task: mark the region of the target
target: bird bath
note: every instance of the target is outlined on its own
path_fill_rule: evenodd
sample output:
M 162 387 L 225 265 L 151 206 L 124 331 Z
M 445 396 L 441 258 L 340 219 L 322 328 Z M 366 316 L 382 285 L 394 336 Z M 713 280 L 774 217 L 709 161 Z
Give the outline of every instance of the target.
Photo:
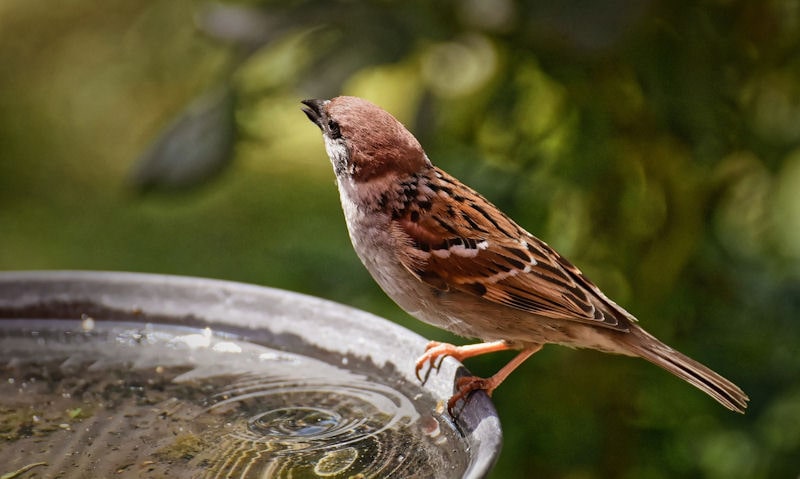
M 425 349 L 425 339 L 381 318 L 328 301 L 275 289 L 207 279 L 126 273 L 62 272 L 0 272 L 0 475 L 71 478 L 84 477 L 455 478 L 485 478 L 500 451 L 501 435 L 497 414 L 485 393 L 474 394 L 454 422 L 445 411 L 455 377 L 466 372 L 450 357 L 423 387 L 414 376 L 414 359 Z

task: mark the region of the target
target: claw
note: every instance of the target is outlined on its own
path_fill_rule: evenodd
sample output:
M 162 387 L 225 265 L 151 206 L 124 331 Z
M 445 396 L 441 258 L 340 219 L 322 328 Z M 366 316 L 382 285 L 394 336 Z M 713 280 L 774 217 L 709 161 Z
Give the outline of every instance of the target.
M 474 376 L 466 376 L 459 378 L 456 382 L 456 392 L 448 401 L 447 405 L 448 413 L 455 419 L 457 416 L 455 409 L 459 401 L 467 401 L 473 391 L 480 390 L 484 390 L 491 396 L 492 389 L 491 387 L 490 380 Z
M 415 375 L 422 384 L 426 383 L 433 370 L 439 371 L 446 356 L 450 356 L 459 361 L 472 357 L 492 352 L 514 349 L 514 344 L 500 340 L 498 341 L 481 343 L 463 346 L 455 346 L 451 344 L 433 341 L 429 342 L 424 353 L 416 362 Z M 473 376 L 467 376 L 460 378 L 456 381 L 456 393 L 448 400 L 447 407 L 451 416 L 455 417 L 454 411 L 458 401 L 467 400 L 471 392 L 477 390 L 485 390 L 489 395 L 509 374 L 532 354 L 542 348 L 538 344 L 526 348 L 522 351 L 511 361 L 493 376 L 485 379 Z M 420 372 L 427 364 L 427 369 L 421 377 Z
M 451 344 L 432 341 L 427 344 L 425 352 L 416 362 L 415 374 L 418 380 L 424 385 L 433 370 L 439 371 L 442 366 L 445 357 L 450 356 L 459 361 L 475 356 L 491 352 L 506 350 L 512 348 L 511 344 L 504 341 L 499 341 L 463 346 L 455 346 Z M 424 372 L 424 377 L 420 374 L 422 369 L 427 365 L 428 369 Z
M 418 361 L 415 372 L 415 374 L 420 383 L 424 385 L 427 381 L 433 368 L 433 364 L 434 358 L 429 358 L 431 359 L 425 358 L 420 358 L 420 361 Z M 429 362 L 429 366 L 424 373 L 424 377 L 420 375 L 420 371 L 425 367 L 425 362 Z
M 442 366 L 444 359 L 449 355 L 445 354 L 440 355 L 442 356 L 438 356 L 438 361 L 435 365 L 434 363 L 435 359 L 433 357 L 431 360 L 431 367 L 436 369 L 437 373 L 439 372 Z M 429 372 L 430 374 L 430 369 Z
M 534 345 L 522 351 L 499 371 L 489 378 L 482 378 L 474 376 L 465 376 L 456 380 L 456 392 L 448 401 L 448 411 L 452 417 L 456 417 L 453 413 L 458 402 L 462 400 L 468 400 L 470 393 L 476 390 L 484 390 L 490 397 L 494 390 L 503 382 L 508 375 L 529 357 L 536 352 L 541 349 L 542 345 Z
M 449 354 L 445 351 L 432 351 L 443 344 L 432 340 L 426 347 L 425 353 L 416 361 L 415 375 L 420 382 L 424 385 L 430 376 L 432 370 L 437 370 L 437 373 L 441 367 L 444 357 Z M 420 374 L 420 372 L 425 366 L 427 362 L 428 367 L 423 378 Z M 436 362 L 437 358 L 439 360 L 438 365 Z

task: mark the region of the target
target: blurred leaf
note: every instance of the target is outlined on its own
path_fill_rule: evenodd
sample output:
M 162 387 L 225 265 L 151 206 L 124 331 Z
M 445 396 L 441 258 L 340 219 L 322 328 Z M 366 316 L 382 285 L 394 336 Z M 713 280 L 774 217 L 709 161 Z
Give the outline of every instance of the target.
M 234 108 L 234 95 L 230 87 L 224 86 L 205 93 L 192 102 L 159 136 L 145 154 L 138 160 L 130 179 L 134 187 L 141 191 L 152 189 L 173 189 L 194 186 L 218 174 L 232 161 L 235 135 Z

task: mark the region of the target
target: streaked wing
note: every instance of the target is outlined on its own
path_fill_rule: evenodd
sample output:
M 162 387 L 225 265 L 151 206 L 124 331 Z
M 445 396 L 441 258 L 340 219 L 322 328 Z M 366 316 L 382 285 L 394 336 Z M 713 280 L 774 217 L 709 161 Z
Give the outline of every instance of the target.
M 398 255 L 401 263 L 421 280 L 441 290 L 459 290 L 497 303 L 545 317 L 583 322 L 625 331 L 634 318 L 610 300 L 577 269 L 546 244 L 526 232 L 477 193 L 467 188 L 441 170 L 436 169 L 432 177 L 421 181 L 417 189 L 416 201 L 409 202 L 394 218 L 395 233 L 413 247 Z

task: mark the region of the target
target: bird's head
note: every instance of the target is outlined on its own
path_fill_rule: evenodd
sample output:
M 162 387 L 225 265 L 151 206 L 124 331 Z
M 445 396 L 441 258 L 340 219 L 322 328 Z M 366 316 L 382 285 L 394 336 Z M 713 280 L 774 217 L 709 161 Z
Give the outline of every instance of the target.
M 392 115 L 375 105 L 360 98 L 349 96 L 341 96 L 329 100 L 309 99 L 301 102 L 307 107 L 302 109 L 309 119 L 319 127 L 323 134 L 326 148 L 336 174 L 340 179 L 346 177 L 358 182 L 364 182 L 390 174 L 400 175 L 411 174 L 420 170 L 430 163 L 416 138 L 396 119 Z

